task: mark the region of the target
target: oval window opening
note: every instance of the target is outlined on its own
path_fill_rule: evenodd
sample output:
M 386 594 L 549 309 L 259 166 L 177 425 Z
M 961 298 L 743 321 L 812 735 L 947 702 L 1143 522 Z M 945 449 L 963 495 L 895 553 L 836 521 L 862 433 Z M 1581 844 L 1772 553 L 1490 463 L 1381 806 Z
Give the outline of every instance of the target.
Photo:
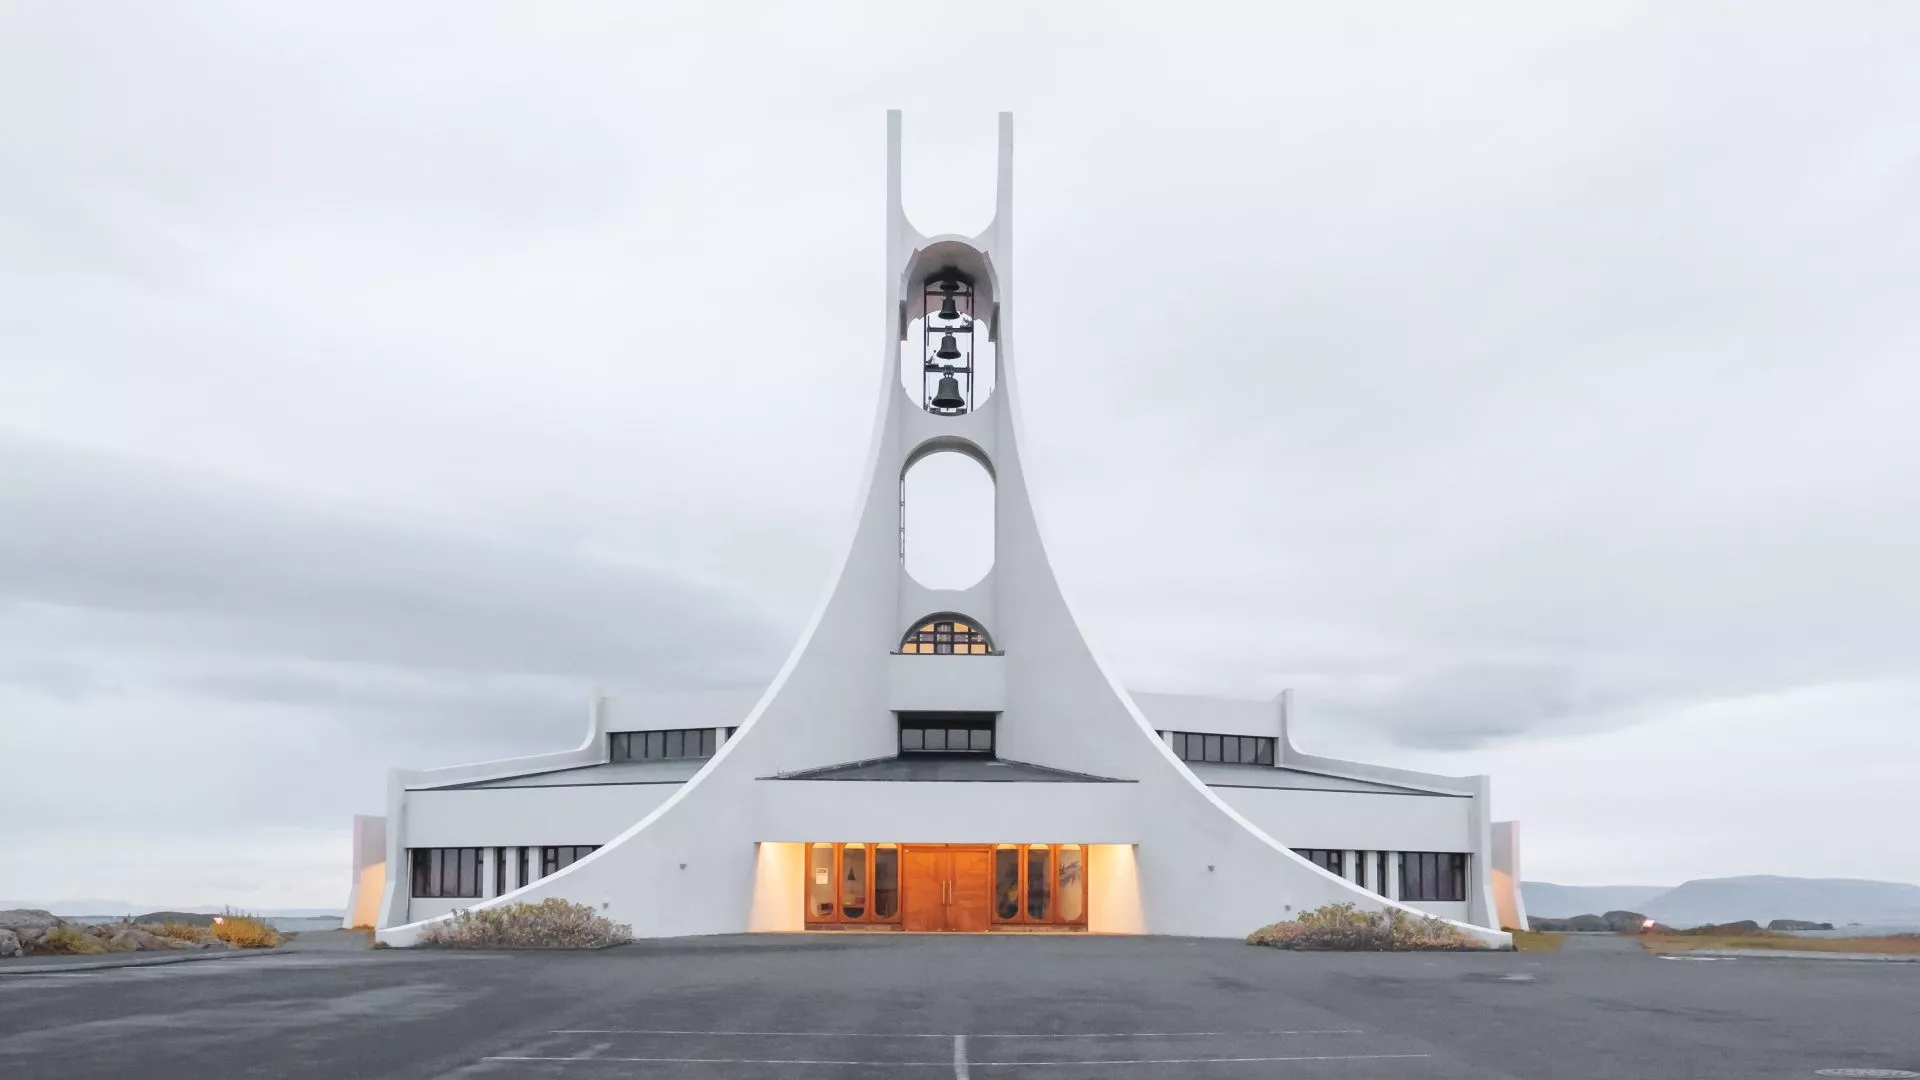
M 902 506 L 903 558 L 906 571 L 916 582 L 929 589 L 962 590 L 980 581 L 993 566 L 995 529 L 994 480 L 981 464 L 966 454 L 955 451 L 935 452 L 915 463 L 904 477 Z

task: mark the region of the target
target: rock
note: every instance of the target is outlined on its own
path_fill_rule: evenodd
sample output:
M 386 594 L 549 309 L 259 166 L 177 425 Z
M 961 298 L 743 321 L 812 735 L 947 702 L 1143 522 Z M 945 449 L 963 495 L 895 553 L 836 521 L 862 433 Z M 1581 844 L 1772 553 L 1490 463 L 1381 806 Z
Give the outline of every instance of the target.
M 1832 923 L 1790 919 L 1774 919 L 1765 928 L 1771 931 L 1803 931 L 1820 930 L 1825 931 L 1834 929 Z
M 134 926 L 119 928 L 109 939 L 108 946 L 112 951 L 151 951 L 172 949 L 173 945 L 165 938 Z
M 23 930 L 38 930 L 43 932 L 65 923 L 45 910 L 29 909 L 8 909 L 0 912 L 0 928 L 19 932 Z
M 1607 929 L 1616 933 L 1638 933 L 1645 925 L 1647 917 L 1640 913 L 1622 910 L 1612 910 L 1603 914 L 1601 918 L 1605 923 Z
M 18 935 L 12 929 L 0 929 L 0 958 L 8 958 L 21 956 L 25 954 L 24 947 Z

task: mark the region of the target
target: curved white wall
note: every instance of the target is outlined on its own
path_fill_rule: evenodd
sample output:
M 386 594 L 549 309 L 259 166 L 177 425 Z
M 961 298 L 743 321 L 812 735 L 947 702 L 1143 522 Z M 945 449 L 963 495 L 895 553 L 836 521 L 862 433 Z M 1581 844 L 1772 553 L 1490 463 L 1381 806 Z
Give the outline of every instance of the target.
M 1133 851 L 1139 928 L 1152 933 L 1236 937 L 1297 910 L 1343 901 L 1374 910 L 1393 903 L 1307 863 L 1183 767 L 1085 642 L 1049 564 L 1021 461 L 1011 273 L 1011 124 L 1003 114 L 997 217 L 989 230 L 974 239 L 922 237 L 905 222 L 899 204 L 898 115 L 890 114 L 887 253 L 890 277 L 880 398 L 856 523 L 831 588 L 781 671 L 738 732 L 696 776 L 590 856 L 503 899 L 537 900 L 554 895 L 592 904 L 646 936 L 738 932 L 767 918 L 756 893 L 762 841 L 892 839 L 902 843 L 956 841 L 1111 843 Z M 969 593 L 991 592 L 990 630 L 1003 651 L 1004 702 L 997 734 L 1000 757 L 1131 781 L 1123 784 L 898 784 L 761 780 L 776 772 L 894 754 L 892 655 L 902 633 L 905 581 L 898 554 L 899 467 L 928 437 L 965 436 L 991 460 L 995 478 L 994 569 Z M 933 417 L 909 405 L 897 388 L 898 300 L 931 249 L 974 252 L 996 300 L 1001 385 L 991 408 L 958 418 Z M 418 923 L 382 929 L 381 940 L 410 945 L 421 930 Z M 1472 928 L 1484 941 L 1506 943 L 1504 933 Z M 436 827 L 408 824 L 409 844 Z M 1485 845 L 1436 847 L 1484 855 Z M 1416 812 L 1445 816 L 1456 811 L 1420 806 Z M 474 843 L 513 843 L 493 835 Z M 931 610 L 915 602 L 911 619 Z
M 406 794 L 407 816 L 406 848 L 445 847 L 605 844 L 663 803 L 681 784 L 590 785 L 410 791 Z
M 1471 799 L 1458 797 L 1218 787 L 1212 790 L 1225 802 L 1280 843 L 1290 848 L 1325 848 L 1353 850 L 1475 852 L 1471 828 Z

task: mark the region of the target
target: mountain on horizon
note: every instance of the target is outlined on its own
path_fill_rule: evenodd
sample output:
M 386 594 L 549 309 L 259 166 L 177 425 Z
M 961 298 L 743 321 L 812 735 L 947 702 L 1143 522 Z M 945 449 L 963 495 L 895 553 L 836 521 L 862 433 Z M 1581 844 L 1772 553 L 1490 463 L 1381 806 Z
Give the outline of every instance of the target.
M 1800 919 L 1845 924 L 1920 926 L 1920 885 L 1859 879 L 1819 879 L 1764 875 L 1689 880 L 1675 887 L 1643 886 L 1566 886 L 1543 882 L 1522 881 L 1523 896 L 1529 916 L 1560 918 L 1618 910 L 1635 911 L 1680 927 L 1749 920 L 1764 924 L 1775 919 Z
M 228 907 L 240 907 L 236 905 L 178 905 L 154 904 L 138 905 L 115 899 L 82 898 L 51 900 L 0 900 L 0 910 L 22 909 L 41 910 L 62 917 L 123 917 L 165 911 L 205 914 L 219 914 Z M 344 917 L 344 910 L 339 908 L 246 909 L 247 914 L 278 918 L 329 917 Z

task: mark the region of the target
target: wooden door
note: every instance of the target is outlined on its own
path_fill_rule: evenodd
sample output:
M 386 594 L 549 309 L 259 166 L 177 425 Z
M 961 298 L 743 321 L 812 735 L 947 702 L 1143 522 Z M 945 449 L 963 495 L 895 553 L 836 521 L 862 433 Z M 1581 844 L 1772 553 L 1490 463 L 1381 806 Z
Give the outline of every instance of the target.
M 992 912 L 991 851 L 984 849 L 958 849 L 950 852 L 951 862 L 948 913 L 948 929 L 960 932 L 986 932 L 990 929 Z
M 902 856 L 902 930 L 909 932 L 929 932 L 947 929 L 945 893 L 947 854 L 944 850 L 907 847 Z

